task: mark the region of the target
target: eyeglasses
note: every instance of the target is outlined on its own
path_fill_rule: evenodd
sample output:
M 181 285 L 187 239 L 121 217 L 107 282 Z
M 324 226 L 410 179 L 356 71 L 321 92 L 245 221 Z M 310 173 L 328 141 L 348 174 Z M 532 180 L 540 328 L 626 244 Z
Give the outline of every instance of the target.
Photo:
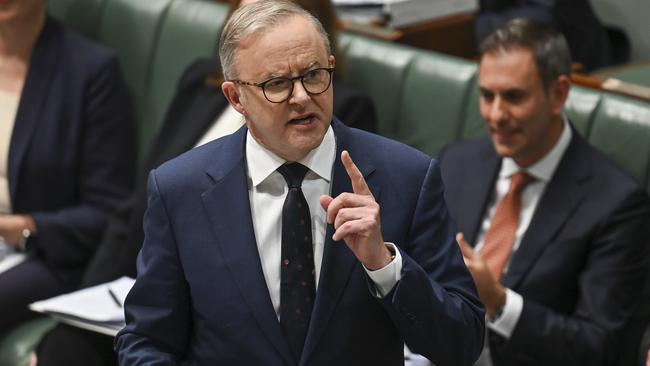
M 244 85 L 253 86 L 261 88 L 265 97 L 269 102 L 276 103 L 281 103 L 289 99 L 293 92 L 295 80 L 300 80 L 303 87 L 308 94 L 313 95 L 321 94 L 328 90 L 331 84 L 332 76 L 334 69 L 332 66 L 325 68 L 317 68 L 309 71 L 302 75 L 290 78 L 284 77 L 275 77 L 259 83 L 252 83 L 239 80 L 230 80 L 238 85 Z

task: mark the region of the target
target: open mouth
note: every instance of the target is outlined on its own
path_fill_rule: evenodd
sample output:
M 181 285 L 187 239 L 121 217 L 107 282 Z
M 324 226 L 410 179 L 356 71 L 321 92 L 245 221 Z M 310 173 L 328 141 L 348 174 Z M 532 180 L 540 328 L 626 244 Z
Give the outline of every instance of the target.
M 316 122 L 317 120 L 316 116 L 312 114 L 310 114 L 299 118 L 291 119 L 288 123 L 295 125 L 308 125 Z

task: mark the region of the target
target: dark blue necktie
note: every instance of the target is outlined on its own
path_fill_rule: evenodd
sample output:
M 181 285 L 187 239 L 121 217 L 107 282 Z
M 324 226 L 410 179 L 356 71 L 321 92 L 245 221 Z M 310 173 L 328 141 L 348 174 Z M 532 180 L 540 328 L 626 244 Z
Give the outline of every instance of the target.
M 283 206 L 282 215 L 281 276 L 280 323 L 297 363 L 300 358 L 309 324 L 315 296 L 315 278 L 311 223 L 311 218 L 309 207 L 301 189 L 301 185 L 308 168 L 298 163 L 284 164 L 277 169 L 283 176 L 288 184 L 289 190 Z

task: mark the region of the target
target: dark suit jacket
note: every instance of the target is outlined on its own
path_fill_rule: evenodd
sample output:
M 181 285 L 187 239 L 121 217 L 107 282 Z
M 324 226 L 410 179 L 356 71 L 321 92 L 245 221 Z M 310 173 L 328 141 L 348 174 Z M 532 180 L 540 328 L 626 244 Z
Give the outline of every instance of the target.
M 38 230 L 37 235 L 29 240 L 27 247 L 53 266 L 71 267 L 84 265 L 94 251 L 104 230 L 107 218 L 118 203 L 127 197 L 133 184 L 135 127 L 131 118 L 129 98 L 113 52 L 66 30 L 53 19 L 48 19 L 34 49 L 16 117 L 9 153 L 9 183 L 14 213 L 32 214 Z
M 613 365 L 618 355 L 622 331 L 632 313 L 645 280 L 648 251 L 648 227 L 650 216 L 647 195 L 634 181 L 588 144 L 574 131 L 571 142 L 540 200 L 530 224 L 502 282 L 507 287 L 522 295 L 524 302 L 522 314 L 509 341 L 492 332 L 488 334 L 495 365 Z M 440 160 L 444 183 L 447 188 L 445 196 L 453 217 L 457 220 L 458 230 L 464 232 L 468 241 L 474 245 L 485 212 L 492 196 L 501 161 L 488 138 L 451 145 L 442 154 Z
M 0 274 L 0 332 L 36 315 L 26 307 L 29 303 L 73 290 L 79 285 L 85 265 L 99 242 L 109 216 L 119 202 L 127 198 L 133 183 L 134 133 L 126 87 L 120 75 L 114 53 L 65 29 L 53 19 L 47 19 L 34 47 L 18 108 L 9 147 L 8 168 L 9 188 L 13 213 L 31 215 L 35 222 L 37 230 L 26 243 L 32 258 Z
M 189 365 L 295 365 L 272 306 L 259 259 L 248 200 L 244 149 L 247 129 L 243 128 L 236 133 L 188 152 L 154 170 L 149 178 L 149 205 L 144 222 L 146 236 L 138 262 L 138 277 L 125 306 L 127 326 L 118 336 L 116 343 L 121 363 L 127 365 L 175 365 L 184 361 Z M 345 244 L 331 242 L 332 226 L 328 228 L 317 296 L 300 365 L 397 365 L 403 363 L 403 340 L 416 351 L 429 357 L 438 365 L 469 365 L 475 360 L 482 345 L 483 311 L 456 244 L 442 194 L 443 190 L 436 162 L 408 147 L 372 134 L 349 128 L 336 121 L 333 125 L 339 156 L 342 149 L 349 150 L 382 208 L 382 229 L 385 240 L 397 243 L 404 258 L 402 278 L 387 297 L 378 300 L 363 268 Z M 332 195 L 351 190 L 351 184 L 338 158 L 334 166 Z
M 177 91 L 168 110 L 160 132 L 152 145 L 139 177 L 135 192 L 127 201 L 122 204 L 110 221 L 98 252 L 91 262 L 85 276 L 83 286 L 89 286 L 106 282 L 127 275 L 132 277 L 136 275 L 135 260 L 143 241 L 142 220 L 147 204 L 146 181 L 150 170 L 192 148 L 213 124 L 216 119 L 228 104 L 219 87 L 206 84 L 206 78 L 220 68 L 217 58 L 197 60 L 188 66 L 180 80 Z M 369 97 L 335 79 L 334 113 L 347 121 L 348 126 L 376 132 L 376 112 Z
M 510 20 L 521 17 L 530 18 L 552 25 L 566 37 L 574 61 L 579 62 L 588 70 L 609 65 L 613 62 L 613 57 L 609 38 L 607 33 L 591 6 L 589 0 L 480 0 L 480 11 L 476 18 L 476 28 L 477 40 L 482 40 L 499 26 Z
M 149 171 L 164 162 L 191 149 L 212 125 L 215 120 L 227 105 L 220 88 L 206 84 L 206 78 L 219 68 L 218 59 L 200 59 L 188 66 L 179 82 L 177 90 L 158 135 L 151 146 L 148 156 L 141 169 L 135 191 L 128 200 L 124 201 L 111 217 L 100 246 L 85 272 L 82 288 L 110 281 L 125 275 L 136 277 L 136 258 L 144 240 L 143 227 L 143 217 L 147 204 L 146 182 Z M 57 330 L 49 333 L 39 347 L 38 353 L 39 363 L 50 365 L 87 365 L 96 363 L 97 358 L 102 358 L 106 364 L 114 363 L 106 354 L 112 353 L 111 340 L 107 337 L 99 337 L 77 328 L 72 328 L 59 325 Z M 373 104 L 368 97 L 336 80 L 335 85 L 334 110 L 336 115 L 346 118 L 350 126 L 374 132 L 376 128 L 376 116 Z

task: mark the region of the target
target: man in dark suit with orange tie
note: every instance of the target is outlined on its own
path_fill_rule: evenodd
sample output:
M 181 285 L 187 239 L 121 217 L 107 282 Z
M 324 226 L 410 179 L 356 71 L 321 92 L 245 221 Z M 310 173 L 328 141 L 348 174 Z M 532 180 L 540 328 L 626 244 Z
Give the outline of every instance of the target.
M 144 221 L 145 240 L 138 261 L 138 277 L 125 305 L 127 324 L 115 340 L 121 365 L 395 365 L 403 363 L 403 343 L 440 365 L 471 365 L 481 350 L 485 316 L 457 245 L 444 200 L 440 172 L 434 160 L 406 146 L 372 134 L 347 127 L 333 117 L 331 80 L 335 64 L 327 38 L 318 20 L 291 2 L 270 0 L 243 6 L 232 15 L 223 31 L 219 49 L 225 80 L 221 87 L 230 104 L 244 116 L 247 125 L 235 133 L 195 149 L 156 168 L 149 176 L 149 205 Z
M 648 233 L 650 214 L 647 194 L 634 180 L 586 142 L 562 113 L 569 91 L 571 58 L 563 36 L 542 23 L 529 20 L 514 20 L 497 30 L 482 43 L 479 70 L 480 110 L 490 137 L 452 145 L 443 151 L 440 160 L 449 208 L 458 225 L 458 240 L 487 311 L 488 347 L 479 361 L 479 365 L 616 365 L 624 346 L 637 349 L 640 333 L 626 333 L 645 281 L 648 256 Z M 630 337 L 624 343 L 623 334 Z

